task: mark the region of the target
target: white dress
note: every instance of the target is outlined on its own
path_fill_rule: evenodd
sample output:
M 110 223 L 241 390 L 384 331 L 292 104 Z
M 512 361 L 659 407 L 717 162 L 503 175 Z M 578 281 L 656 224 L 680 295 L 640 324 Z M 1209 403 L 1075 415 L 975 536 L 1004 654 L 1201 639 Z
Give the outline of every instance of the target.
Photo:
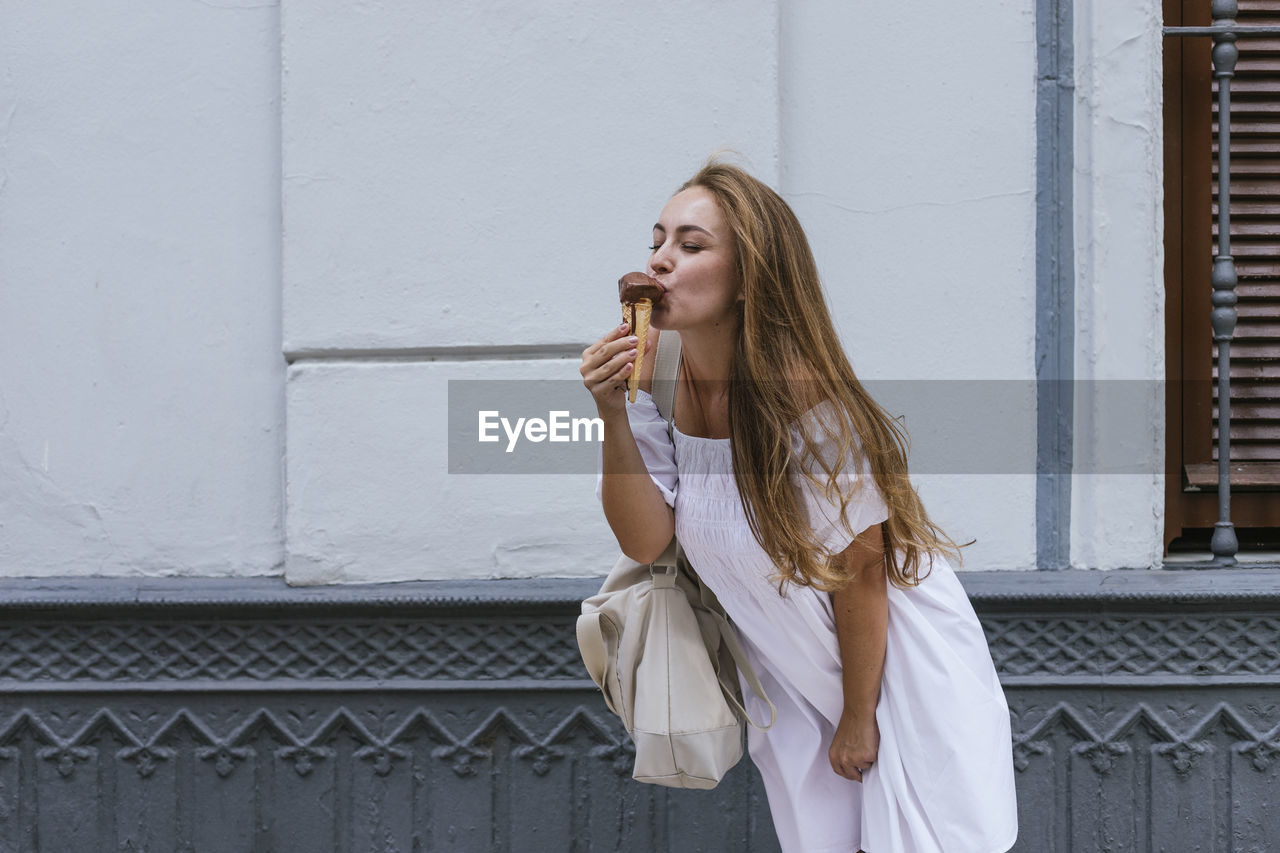
M 860 784 L 837 775 L 830 766 L 827 753 L 844 704 L 840 656 L 830 596 L 811 588 L 789 585 L 784 598 L 771 578 L 774 565 L 750 532 L 732 473 L 729 440 L 688 436 L 676 430 L 674 448 L 653 399 L 642 391 L 627 409 L 633 433 L 652 478 L 675 513 L 676 533 L 693 567 L 718 597 L 738 630 L 744 647 L 778 713 L 775 725 L 767 733 L 748 728 L 748 751 L 762 777 L 783 853 L 1004 853 L 1015 843 L 1017 827 L 1009 715 L 981 626 L 952 566 L 941 556 L 933 557 L 931 574 L 917 587 L 904 591 L 889 583 L 887 648 L 876 716 L 881 740 L 877 760 Z M 838 523 L 838 508 L 802 482 L 805 505 L 820 541 L 837 554 L 853 540 Z M 887 519 L 887 508 L 865 467 L 861 492 L 846 513 L 855 533 Z M 743 692 L 753 720 L 768 720 L 768 709 L 744 683 Z M 825 416 L 836 409 L 825 402 L 804 417 Z

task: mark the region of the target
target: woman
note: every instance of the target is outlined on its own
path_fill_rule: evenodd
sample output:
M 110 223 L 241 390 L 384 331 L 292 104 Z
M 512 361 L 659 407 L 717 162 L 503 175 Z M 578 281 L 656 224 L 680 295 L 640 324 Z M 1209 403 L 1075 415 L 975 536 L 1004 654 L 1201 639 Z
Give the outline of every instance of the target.
M 723 603 L 778 715 L 769 732 L 749 731 L 748 751 L 762 776 L 776 829 L 785 853 L 924 853 L 997 853 L 1013 846 L 1016 823 L 1008 710 L 980 626 L 946 556 L 959 559 L 958 546 L 931 522 L 907 477 L 905 439 L 896 423 L 870 398 L 857 380 L 834 332 L 810 249 L 795 214 L 776 193 L 735 166 L 712 161 L 671 197 L 658 218 L 647 269 L 668 291 L 654 307 L 650 347 L 662 330 L 680 332 L 683 359 L 674 401 L 674 445 L 650 396 L 654 358 L 644 359 L 637 402 L 627 405 L 624 390 L 638 351 L 624 323 L 583 352 L 581 372 L 605 425 L 599 498 L 623 553 L 643 563 L 656 559 L 676 532 L 693 567 Z M 753 718 L 768 717 L 759 699 L 743 686 Z

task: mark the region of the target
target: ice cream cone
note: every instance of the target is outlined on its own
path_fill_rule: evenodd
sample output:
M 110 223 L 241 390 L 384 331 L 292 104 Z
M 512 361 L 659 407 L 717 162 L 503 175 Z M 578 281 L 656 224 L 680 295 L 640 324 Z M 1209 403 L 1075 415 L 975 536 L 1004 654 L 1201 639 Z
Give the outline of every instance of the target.
M 637 353 L 632 372 L 628 378 L 628 401 L 634 403 L 636 398 L 642 366 L 643 366 L 653 304 L 652 299 L 641 299 L 633 303 L 627 303 L 623 305 L 624 320 L 631 325 L 630 333 L 638 338 Z

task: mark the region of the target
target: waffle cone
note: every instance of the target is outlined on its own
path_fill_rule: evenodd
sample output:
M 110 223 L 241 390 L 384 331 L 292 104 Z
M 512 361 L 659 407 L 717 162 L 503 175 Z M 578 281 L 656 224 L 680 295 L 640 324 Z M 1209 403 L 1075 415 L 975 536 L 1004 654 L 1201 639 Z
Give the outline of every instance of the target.
M 641 371 L 644 361 L 653 303 L 651 299 L 641 299 L 634 303 L 623 303 L 623 320 L 631 325 L 630 333 L 638 338 L 637 349 L 638 353 L 634 363 L 633 371 L 628 378 L 628 402 L 635 403 Z

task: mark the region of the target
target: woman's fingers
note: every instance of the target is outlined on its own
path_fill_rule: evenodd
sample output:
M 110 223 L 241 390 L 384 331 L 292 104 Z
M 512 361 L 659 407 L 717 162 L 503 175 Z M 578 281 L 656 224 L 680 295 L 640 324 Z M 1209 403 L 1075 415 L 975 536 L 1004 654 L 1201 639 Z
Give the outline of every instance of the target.
M 855 781 L 862 782 L 864 774 L 873 766 L 875 758 L 873 753 L 864 748 L 833 744 L 829 751 L 829 759 L 834 772 L 843 777 Z
M 601 380 L 614 374 L 626 364 L 634 360 L 637 353 L 637 340 L 633 337 L 620 337 L 610 341 L 608 336 L 583 352 L 583 361 L 579 371 L 588 384 L 598 384 Z
M 589 376 L 586 383 L 593 394 L 610 392 L 617 389 L 617 385 L 625 385 L 633 364 L 627 363 L 613 373 L 603 372 Z
M 634 370 L 638 341 L 637 337 L 627 335 L 629 325 L 624 323 L 609 331 L 600 339 L 583 351 L 580 372 L 586 386 L 602 411 L 619 409 L 623 404 L 627 381 Z
M 589 368 L 584 369 L 584 379 L 588 385 L 596 385 L 615 378 L 622 372 L 633 366 L 636 351 L 633 349 L 617 353 L 602 363 L 597 363 Z
M 628 324 L 624 323 L 619 326 L 615 327 L 611 330 L 607 334 L 583 351 L 583 355 L 584 359 L 623 337 L 629 329 Z
M 584 370 L 590 365 L 598 365 L 617 353 L 636 346 L 638 339 L 634 336 L 624 336 L 620 329 L 626 329 L 626 323 L 622 327 L 617 327 L 608 334 L 584 350 L 582 355 Z
M 850 766 L 841 771 L 837 771 L 838 775 L 851 780 L 859 782 L 863 782 L 865 773 L 869 772 L 870 766 L 864 767 Z

